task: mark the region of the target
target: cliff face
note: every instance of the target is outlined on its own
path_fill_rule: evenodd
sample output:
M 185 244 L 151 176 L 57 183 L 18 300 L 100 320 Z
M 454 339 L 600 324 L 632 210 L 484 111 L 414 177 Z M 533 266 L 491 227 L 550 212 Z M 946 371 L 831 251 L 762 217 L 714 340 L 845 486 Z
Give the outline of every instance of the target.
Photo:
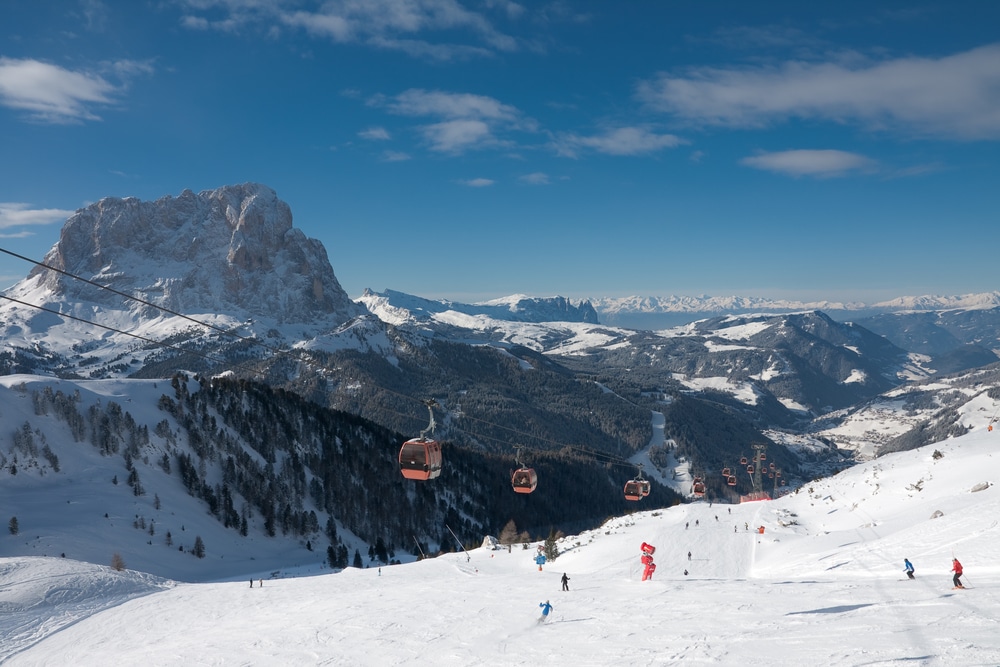
M 75 213 L 64 225 L 59 240 L 42 261 L 46 264 L 178 312 L 238 312 L 253 316 L 266 316 L 283 323 L 326 321 L 340 324 L 366 311 L 352 302 L 337 280 L 322 244 L 293 227 L 290 208 L 271 189 L 259 184 L 241 184 L 197 193 L 186 190 L 179 195 L 146 202 L 133 198 L 106 198 Z M 135 308 L 114 294 L 38 266 L 27 279 L 57 295 L 115 307 Z

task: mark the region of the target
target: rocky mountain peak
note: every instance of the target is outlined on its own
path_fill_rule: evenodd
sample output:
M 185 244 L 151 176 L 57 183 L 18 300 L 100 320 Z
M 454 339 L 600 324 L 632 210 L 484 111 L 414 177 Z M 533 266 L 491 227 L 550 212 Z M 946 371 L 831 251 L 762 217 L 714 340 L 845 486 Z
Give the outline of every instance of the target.
M 353 303 L 336 279 L 323 245 L 292 226 L 292 211 L 271 189 L 261 184 L 247 183 L 200 192 L 184 191 L 178 196 L 145 201 L 134 198 L 106 198 L 78 211 L 66 221 L 58 241 L 43 259 L 43 263 L 181 313 L 232 312 L 254 316 L 266 316 L 284 323 L 334 319 L 338 324 L 364 312 L 363 306 Z M 109 307 L 137 309 L 116 295 L 39 266 L 27 277 L 60 296 L 98 303 Z

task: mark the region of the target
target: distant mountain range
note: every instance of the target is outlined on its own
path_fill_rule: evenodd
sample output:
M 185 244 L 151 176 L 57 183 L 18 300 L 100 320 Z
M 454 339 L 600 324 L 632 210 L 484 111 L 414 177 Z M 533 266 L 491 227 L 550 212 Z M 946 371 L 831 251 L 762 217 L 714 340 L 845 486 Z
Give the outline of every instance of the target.
M 587 301 L 597 312 L 603 323 L 638 329 L 655 329 L 669 327 L 723 314 L 741 314 L 767 312 L 795 312 L 819 310 L 838 320 L 858 319 L 887 313 L 906 312 L 960 310 L 979 310 L 1000 308 L 1000 291 L 958 296 L 905 296 L 872 304 L 857 302 L 819 301 L 808 302 L 735 296 L 723 297 L 708 296 L 626 297 L 616 298 L 606 297 L 592 298 Z

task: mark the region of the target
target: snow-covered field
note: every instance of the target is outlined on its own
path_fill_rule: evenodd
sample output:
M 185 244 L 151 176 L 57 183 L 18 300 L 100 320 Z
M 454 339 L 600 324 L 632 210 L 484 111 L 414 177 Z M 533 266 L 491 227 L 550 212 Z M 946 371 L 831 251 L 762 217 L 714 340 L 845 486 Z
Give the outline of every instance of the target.
M 599 529 L 560 541 L 561 556 L 538 571 L 535 545 L 493 551 L 485 548 L 404 565 L 304 576 L 288 571 L 250 587 L 249 580 L 186 584 L 62 558 L 0 557 L 0 662 L 6 665 L 497 665 L 1000 665 L 1000 495 L 995 484 L 1000 467 L 1000 432 L 980 428 L 961 438 L 871 461 L 773 502 L 729 506 L 698 503 L 612 519 Z M 641 581 L 640 544 L 656 545 L 653 580 Z M 967 590 L 952 590 L 950 570 L 953 555 L 965 564 Z M 547 622 L 538 624 L 539 604 L 549 599 L 555 607 Z M 908 581 L 902 573 L 904 557 L 915 563 L 916 580 Z M 570 576 L 570 591 L 559 590 L 563 572 Z M 0 549 L 14 537 L 4 534 Z

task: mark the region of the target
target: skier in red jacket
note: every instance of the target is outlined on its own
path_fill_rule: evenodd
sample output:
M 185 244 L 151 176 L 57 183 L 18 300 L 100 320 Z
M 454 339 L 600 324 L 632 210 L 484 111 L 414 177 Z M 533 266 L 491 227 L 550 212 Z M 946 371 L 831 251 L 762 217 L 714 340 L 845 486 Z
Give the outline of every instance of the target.
M 963 573 L 963 569 L 961 564 L 957 558 L 953 558 L 953 567 L 951 571 L 954 573 L 953 580 L 954 587 L 960 589 L 964 588 L 963 584 L 961 583 L 960 578 Z

